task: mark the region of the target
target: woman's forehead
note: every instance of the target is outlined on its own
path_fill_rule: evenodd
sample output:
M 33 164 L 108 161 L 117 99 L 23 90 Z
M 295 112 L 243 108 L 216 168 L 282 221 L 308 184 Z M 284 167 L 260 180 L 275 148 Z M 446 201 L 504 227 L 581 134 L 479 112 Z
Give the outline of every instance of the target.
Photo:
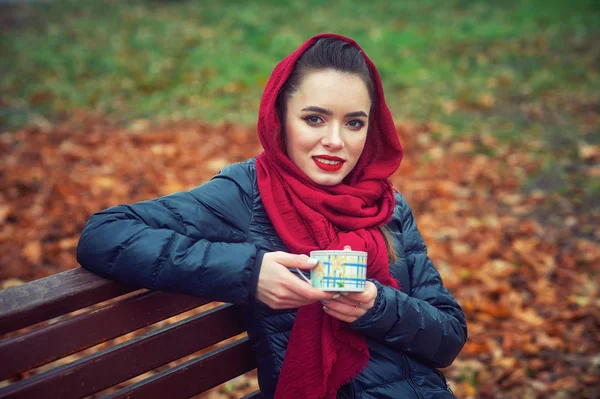
M 316 106 L 335 111 L 342 110 L 346 112 L 362 111 L 368 114 L 371 103 L 368 90 L 364 82 L 358 74 L 345 73 L 329 70 L 324 71 L 317 71 L 307 74 L 298 88 L 297 92 L 293 94 L 288 105 L 294 107 Z

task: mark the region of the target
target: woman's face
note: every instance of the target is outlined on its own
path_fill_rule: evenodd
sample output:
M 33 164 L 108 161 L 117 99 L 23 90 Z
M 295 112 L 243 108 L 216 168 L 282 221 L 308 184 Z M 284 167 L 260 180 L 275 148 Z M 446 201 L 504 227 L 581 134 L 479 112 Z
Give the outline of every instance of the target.
M 355 74 L 342 73 L 330 70 L 312 72 L 307 75 L 298 89 L 286 102 L 285 133 L 287 154 L 294 164 L 315 183 L 326 186 L 337 185 L 351 172 L 360 157 L 366 142 L 371 102 L 367 88 L 360 76 Z

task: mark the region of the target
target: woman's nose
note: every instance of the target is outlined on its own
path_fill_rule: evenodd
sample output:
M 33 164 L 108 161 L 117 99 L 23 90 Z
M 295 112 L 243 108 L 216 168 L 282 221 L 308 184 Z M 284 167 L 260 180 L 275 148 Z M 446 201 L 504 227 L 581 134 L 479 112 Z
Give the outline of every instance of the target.
M 341 126 L 338 124 L 333 124 L 327 131 L 325 135 L 322 140 L 322 145 L 331 150 L 338 150 L 344 147 L 344 143 L 342 137 Z

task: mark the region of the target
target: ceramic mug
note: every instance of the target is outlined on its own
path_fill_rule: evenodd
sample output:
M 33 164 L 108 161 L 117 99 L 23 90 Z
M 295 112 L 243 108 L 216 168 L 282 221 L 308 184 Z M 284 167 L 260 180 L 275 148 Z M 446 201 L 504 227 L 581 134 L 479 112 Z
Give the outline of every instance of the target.
M 360 292 L 364 291 L 366 282 L 367 258 L 367 253 L 362 251 L 355 251 L 347 250 L 327 250 L 311 251 L 310 257 L 318 260 L 317 264 L 311 271 L 309 280 L 298 269 L 299 275 L 314 287 L 326 291 L 353 292 Z

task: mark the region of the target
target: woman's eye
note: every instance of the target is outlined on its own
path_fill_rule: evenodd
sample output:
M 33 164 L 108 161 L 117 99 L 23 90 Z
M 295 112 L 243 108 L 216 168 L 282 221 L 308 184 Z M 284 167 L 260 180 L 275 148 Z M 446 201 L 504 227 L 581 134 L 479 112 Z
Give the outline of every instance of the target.
M 311 115 L 304 118 L 304 120 L 308 122 L 310 124 L 315 125 L 319 124 L 323 122 L 321 117 L 315 115 Z
M 359 129 L 363 127 L 365 123 L 359 120 L 352 120 L 347 123 L 351 128 Z

